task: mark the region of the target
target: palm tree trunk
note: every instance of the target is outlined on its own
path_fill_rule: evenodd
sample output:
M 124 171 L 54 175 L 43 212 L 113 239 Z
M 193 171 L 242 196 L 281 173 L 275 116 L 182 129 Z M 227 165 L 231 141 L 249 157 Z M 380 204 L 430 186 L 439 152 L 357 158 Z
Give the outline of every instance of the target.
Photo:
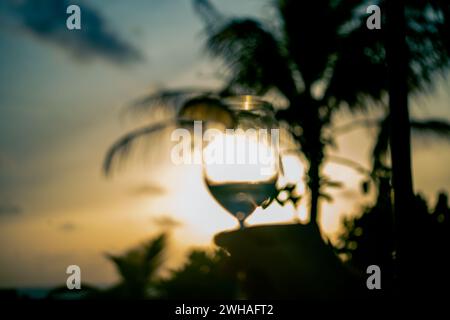
M 319 102 L 314 99 L 310 93 L 311 84 L 305 80 L 305 88 L 302 94 L 289 99 L 291 107 L 284 111 L 278 112 L 282 119 L 298 119 L 304 133 L 298 138 L 302 147 L 302 151 L 309 163 L 309 167 L 307 171 L 306 184 L 310 193 L 309 211 L 310 223 L 318 225 L 320 192 L 320 170 L 323 160 L 324 145 L 321 138 L 322 130 L 322 122 L 319 113 Z
M 318 102 L 313 99 L 310 94 L 310 86 L 307 84 L 305 91 L 306 102 L 305 104 L 310 108 L 307 116 L 307 120 L 304 126 L 307 147 L 306 154 L 309 161 L 308 180 L 308 185 L 310 192 L 310 223 L 318 225 L 319 213 L 320 187 L 320 170 L 323 160 L 323 150 L 324 146 L 321 140 L 322 126 L 319 114 Z
M 389 83 L 390 133 L 390 142 L 394 199 L 394 213 L 396 228 L 396 252 L 397 268 L 399 285 L 403 287 L 407 282 L 407 273 L 411 266 L 412 252 L 411 243 L 414 221 L 412 205 L 414 200 L 413 189 L 413 183 L 411 169 L 411 154 L 410 131 L 408 104 L 407 71 L 408 66 L 405 25 L 404 0 L 387 0 L 387 25 L 388 29 L 386 50 L 387 56 Z
M 318 213 L 319 207 L 320 187 L 320 165 L 319 161 L 310 160 L 310 165 L 308 173 L 310 182 L 309 181 L 310 197 L 310 223 L 318 225 Z

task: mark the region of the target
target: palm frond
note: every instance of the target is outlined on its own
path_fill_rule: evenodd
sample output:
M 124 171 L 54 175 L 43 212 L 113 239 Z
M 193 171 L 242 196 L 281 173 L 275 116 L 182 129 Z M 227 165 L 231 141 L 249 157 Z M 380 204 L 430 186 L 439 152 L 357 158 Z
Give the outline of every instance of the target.
M 167 240 L 167 235 L 162 234 L 157 237 L 149 242 L 145 247 L 145 260 L 147 265 L 150 266 L 149 271 L 153 271 L 160 267 L 163 261 L 164 248 L 166 248 Z
M 162 133 L 164 130 L 173 126 L 188 126 L 192 127 L 193 123 L 193 120 L 176 119 L 154 124 L 136 129 L 126 134 L 115 142 L 109 149 L 105 157 L 103 165 L 103 172 L 107 175 L 111 174 L 112 169 L 118 165 L 129 156 L 131 151 L 141 138 L 154 138 L 154 139 L 158 138 L 158 133 Z
M 412 133 L 424 135 L 446 139 L 450 139 L 450 123 L 444 120 L 436 119 L 422 120 L 412 119 L 410 122 Z M 389 148 L 389 129 L 390 131 L 389 117 L 385 117 L 379 124 L 379 131 L 372 151 L 373 165 L 373 171 L 386 167 L 385 158 Z
M 313 82 L 321 78 L 326 70 L 331 56 L 335 53 L 339 38 L 339 30 L 352 18 L 353 10 L 362 2 L 353 0 L 335 1 L 324 0 L 306 1 L 278 0 L 274 4 L 282 22 L 282 28 L 283 40 L 289 53 L 291 59 L 295 64 L 303 79 L 307 87 L 311 86 Z
M 409 80 L 410 90 L 425 91 L 432 89 L 435 82 L 434 75 L 439 74 L 446 76 L 446 72 L 450 66 L 450 50 L 448 37 L 450 36 L 450 32 L 446 27 L 450 22 L 450 6 L 447 1 L 435 0 L 426 1 L 422 0 L 417 0 L 406 3 L 407 29 L 407 41 L 409 52 L 410 69 Z
M 390 119 L 387 115 L 382 121 L 381 119 L 379 126 L 379 130 L 375 142 L 375 144 L 372 150 L 373 168 L 372 168 L 374 172 L 379 169 L 386 167 L 385 158 L 389 148 L 390 124 Z
M 272 88 L 276 88 L 288 99 L 294 96 L 296 91 L 296 85 L 292 76 L 289 64 L 280 47 L 278 41 L 273 34 L 269 31 L 258 21 L 251 19 L 241 18 L 243 19 L 232 19 L 225 23 L 219 28 L 209 35 L 207 43 L 207 47 L 210 53 L 215 57 L 219 57 L 223 59 L 227 68 L 230 73 L 229 86 L 236 89 L 262 95 Z
M 206 0 L 193 0 L 193 5 L 195 12 L 199 14 L 200 18 L 202 19 L 205 24 L 207 30 L 211 32 L 217 28 L 220 24 L 224 22 L 225 17 L 214 7 L 210 1 Z
M 418 134 L 425 135 L 429 135 L 435 137 L 446 139 L 450 139 L 450 122 L 443 120 L 438 119 L 420 120 L 413 119 L 410 123 L 411 127 L 413 133 Z
M 355 161 L 354 160 L 339 156 L 330 154 L 326 154 L 326 159 L 332 162 L 337 164 L 346 166 L 353 169 L 357 172 L 363 175 L 370 175 L 370 170 L 369 170 L 359 163 Z
M 387 29 L 368 31 L 365 23 L 361 23 L 339 38 L 335 59 L 325 94 L 325 102 L 330 105 L 346 105 L 353 109 L 359 109 L 368 107 L 370 103 L 383 101 L 386 95 L 387 81 L 386 57 L 384 45 Z M 421 92 L 426 92 L 434 88 L 436 74 L 445 76 L 450 66 L 450 54 L 447 37 L 450 32 L 443 27 L 448 23 L 445 13 L 449 6 L 437 0 L 433 1 L 416 1 L 406 2 L 406 17 L 407 23 L 406 30 L 408 53 L 406 58 L 408 62 L 408 85 L 410 93 Z M 381 0 L 379 4 L 383 13 L 387 0 Z M 359 20 L 364 21 L 365 16 L 360 13 Z
M 132 249 L 121 255 L 115 256 L 117 255 L 106 254 L 106 256 L 115 266 L 122 279 L 124 285 L 136 291 L 143 292 L 143 288 L 147 286 L 152 277 L 158 269 L 162 266 L 164 251 L 166 247 L 167 237 L 165 234 L 161 234 L 154 239 L 137 247 Z
M 331 68 L 330 76 L 327 82 L 323 100 L 327 105 L 336 106 L 346 105 L 352 110 L 364 109 L 369 106 L 372 101 L 382 101 L 385 95 L 387 86 L 387 69 L 385 63 L 384 57 L 383 36 L 382 31 L 372 29 L 369 33 L 365 25 L 361 25 L 342 37 L 339 41 L 336 53 L 334 59 L 330 60 Z
M 345 134 L 352 131 L 353 130 L 363 127 L 368 128 L 368 127 L 379 126 L 381 120 L 377 119 L 362 119 L 358 120 L 354 120 L 350 122 L 345 124 L 332 127 L 329 128 L 330 132 L 333 136 L 344 134 Z
M 208 88 L 193 87 L 189 88 L 169 89 L 161 90 L 143 97 L 131 103 L 129 110 L 138 114 L 146 113 L 151 114 L 160 111 L 166 111 L 169 113 L 176 114 L 185 102 L 193 97 L 213 95 L 217 92 L 210 91 L 212 90 Z

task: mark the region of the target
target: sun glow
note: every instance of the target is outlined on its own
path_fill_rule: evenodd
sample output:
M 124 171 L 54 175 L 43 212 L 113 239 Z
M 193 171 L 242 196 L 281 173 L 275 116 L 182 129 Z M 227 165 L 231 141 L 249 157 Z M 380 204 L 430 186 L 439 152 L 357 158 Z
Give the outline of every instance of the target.
M 177 176 L 177 184 L 173 186 L 172 193 L 167 195 L 168 197 L 176 200 L 171 202 L 171 211 L 176 219 L 182 220 L 183 226 L 182 230 L 178 231 L 185 239 L 192 243 L 203 244 L 210 244 L 215 234 L 222 231 L 236 228 L 237 224 L 234 217 L 218 203 L 217 203 L 209 192 L 203 176 L 203 169 L 201 165 L 185 165 L 179 166 L 171 173 Z M 294 220 L 294 218 L 303 221 L 307 218 L 307 213 L 306 202 L 302 201 L 297 209 L 291 205 L 287 205 L 283 207 L 274 201 L 267 209 L 257 208 L 251 216 L 246 221 L 248 225 L 289 222 Z M 277 183 L 281 186 L 287 183 L 297 183 L 296 193 L 303 194 L 305 189 L 303 179 L 304 165 L 298 156 L 294 155 L 287 155 L 282 157 L 283 169 L 283 174 L 279 174 Z M 225 171 L 217 175 L 226 179 L 230 179 L 230 176 L 220 176 L 227 172 Z M 260 174 L 249 178 L 261 178 Z
M 253 182 L 268 180 L 277 176 L 278 172 L 277 168 L 278 164 L 275 147 L 266 141 L 268 139 L 259 139 L 255 132 L 249 133 L 241 132 L 234 134 L 227 133 L 218 135 L 205 147 L 203 154 L 203 163 L 205 172 L 208 179 L 212 181 L 221 181 L 236 182 L 240 181 Z

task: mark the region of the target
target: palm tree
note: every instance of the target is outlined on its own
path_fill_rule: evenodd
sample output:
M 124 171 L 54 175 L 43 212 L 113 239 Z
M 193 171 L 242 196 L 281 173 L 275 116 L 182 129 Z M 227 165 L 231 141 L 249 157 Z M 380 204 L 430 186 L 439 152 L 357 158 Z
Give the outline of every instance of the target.
M 333 138 L 324 136 L 323 130 L 330 125 L 333 113 L 345 106 L 354 109 L 366 109 L 371 102 L 379 103 L 386 100 L 386 92 L 390 84 L 395 83 L 396 68 L 389 79 L 386 63 L 385 31 L 369 31 L 365 24 L 365 16 L 357 11 L 369 5 L 364 1 L 354 1 L 350 0 L 334 1 L 325 0 L 312 2 L 283 0 L 276 1 L 274 8 L 279 19 L 272 28 L 260 21 L 244 18 L 223 19 L 207 0 L 196 0 L 197 10 L 204 19 L 209 35 L 207 45 L 211 53 L 224 59 L 230 72 L 226 90 L 250 90 L 258 94 L 264 94 L 271 89 L 276 89 L 288 102 L 288 107 L 278 113 L 279 118 L 286 121 L 293 127 L 300 127 L 303 133 L 297 136 L 306 157 L 309 161 L 308 184 L 311 193 L 310 214 L 312 222 L 317 219 L 318 203 L 321 192 L 321 178 L 320 169 L 324 160 L 324 148 Z M 449 67 L 448 41 L 449 9 L 449 5 L 441 1 L 408 1 L 405 50 L 398 54 L 403 61 L 409 87 L 405 86 L 404 91 L 423 91 L 429 87 L 436 71 L 442 71 Z M 406 124 L 407 135 L 401 136 L 398 143 L 405 143 L 408 155 L 408 144 L 405 140 L 410 135 Z M 383 13 L 387 1 L 378 1 Z M 390 97 L 391 101 L 402 94 L 396 91 Z M 390 111 L 394 117 L 399 108 Z M 405 182 L 405 178 L 399 178 L 400 184 Z M 393 65 L 397 62 L 394 55 Z M 397 139 L 394 135 L 390 141 Z
M 367 169 L 356 163 L 348 162 L 347 158 L 342 160 L 370 179 L 363 181 L 366 185 L 377 182 L 378 178 L 390 178 L 391 174 L 391 165 L 388 157 L 390 149 L 390 136 L 391 132 L 390 127 L 391 122 L 389 113 L 386 111 L 387 115 L 377 118 L 371 118 L 352 121 L 338 126 L 332 127 L 332 131 L 335 136 L 345 134 L 361 127 L 368 128 L 374 127 L 377 130 L 374 143 L 370 155 L 372 163 L 371 169 Z M 440 119 L 435 118 L 425 119 L 410 118 L 409 123 L 413 139 L 416 136 L 420 137 L 450 141 L 450 122 Z M 365 185 L 364 189 L 368 188 Z M 369 192 L 367 190 L 363 192 Z
M 309 164 L 307 175 L 307 184 L 310 191 L 310 221 L 314 223 L 318 220 L 319 200 L 324 194 L 323 188 L 327 185 L 337 185 L 322 177 L 321 169 L 326 158 L 326 147 L 335 143 L 331 126 L 334 113 L 345 108 L 355 112 L 366 110 L 371 107 L 385 104 L 387 100 L 388 80 L 388 70 L 386 66 L 385 30 L 368 30 L 365 23 L 367 16 L 364 9 L 370 4 L 365 0 L 324 0 L 308 1 L 278 0 L 273 3 L 275 17 L 270 23 L 252 18 L 226 17 L 216 10 L 208 0 L 194 0 L 195 9 L 204 21 L 207 33 L 207 48 L 211 55 L 224 60 L 226 83 L 218 96 L 234 93 L 271 94 L 283 98 L 287 102 L 285 108 L 277 112 L 278 119 L 288 124 Z M 436 74 L 447 70 L 449 63 L 448 53 L 450 36 L 445 37 L 449 32 L 449 5 L 439 0 L 411 0 L 407 2 L 406 35 L 409 63 L 406 67 L 408 92 L 422 92 L 432 87 Z M 135 138 L 154 133 L 148 128 L 130 134 L 113 147 L 108 155 L 105 168 L 110 168 L 116 154 L 125 154 Z M 162 101 L 175 101 L 181 97 L 191 97 L 200 91 L 183 90 L 162 92 L 143 101 L 138 106 L 154 105 Z M 384 13 L 386 1 L 380 0 L 378 3 Z
M 156 274 L 160 269 L 163 262 L 167 239 L 167 235 L 161 234 L 153 239 L 119 256 L 107 254 L 107 258 L 114 264 L 119 274 L 121 279 L 120 283 L 112 287 L 101 293 L 101 296 L 119 298 L 136 298 L 140 299 L 148 297 L 151 286 L 156 279 Z

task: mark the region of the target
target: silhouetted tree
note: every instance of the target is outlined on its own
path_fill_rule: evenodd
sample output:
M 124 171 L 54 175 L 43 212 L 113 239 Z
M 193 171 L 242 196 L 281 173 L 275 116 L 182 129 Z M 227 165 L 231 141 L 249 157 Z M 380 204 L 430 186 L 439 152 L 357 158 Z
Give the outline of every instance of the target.
M 376 102 L 384 100 L 388 85 L 398 83 L 393 77 L 402 77 L 394 70 L 388 82 L 385 38 L 390 39 L 384 28 L 377 31 L 366 29 L 365 16 L 358 9 L 365 8 L 368 3 L 364 1 L 316 1 L 312 2 L 281 0 L 275 2 L 274 8 L 279 18 L 274 27 L 257 20 L 245 18 L 224 18 L 205 0 L 196 0 L 196 5 L 206 24 L 209 33 L 208 46 L 211 53 L 224 59 L 229 71 L 227 90 L 250 90 L 261 95 L 274 88 L 289 101 L 288 108 L 279 112 L 278 116 L 294 127 L 299 126 L 303 131 L 297 137 L 309 162 L 308 185 L 311 192 L 311 219 L 316 220 L 321 183 L 320 168 L 324 158 L 324 147 L 332 138 L 323 136 L 323 129 L 329 125 L 333 112 L 344 106 L 352 108 L 365 108 L 371 100 Z M 404 63 L 405 85 L 404 92 L 423 89 L 430 84 L 434 73 L 448 68 L 448 34 L 449 14 L 448 5 L 440 1 L 407 1 L 407 24 L 402 28 L 406 30 L 399 44 L 406 40 L 409 48 L 393 54 L 395 68 L 399 58 Z M 399 87 L 390 94 L 400 97 Z M 386 1 L 378 1 L 384 13 Z M 403 134 L 399 142 L 409 146 L 409 141 L 402 141 Z
M 352 219 L 344 218 L 342 222 L 342 232 L 336 245 L 337 252 L 343 254 L 345 261 L 362 272 L 370 265 L 374 264 L 381 267 L 383 278 L 383 288 L 389 292 L 393 287 L 396 274 L 395 256 L 396 250 L 393 238 L 394 225 L 391 190 L 389 179 L 383 178 L 380 182 L 380 187 L 375 205 L 364 208 L 362 214 Z M 415 251 L 414 259 L 409 266 L 416 273 L 409 279 L 415 288 L 422 293 L 427 292 L 428 297 L 436 297 L 449 285 L 450 279 L 448 274 L 450 233 L 449 227 L 450 211 L 446 194 L 440 193 L 434 209 L 429 209 L 427 203 L 423 197 L 419 195 L 415 197 L 413 205 L 419 226 L 413 238 L 409 238 L 407 244 Z
M 284 98 L 287 107 L 276 114 L 279 119 L 288 123 L 309 163 L 307 182 L 310 192 L 310 217 L 312 222 L 316 222 L 319 202 L 329 179 L 322 178 L 321 167 L 326 159 L 325 147 L 334 143 L 333 131 L 329 130 L 335 111 L 347 108 L 354 111 L 365 110 L 372 105 L 386 105 L 388 85 L 388 70 L 386 66 L 386 43 L 387 31 L 383 22 L 381 30 L 369 30 L 366 26 L 366 14 L 364 9 L 374 1 L 350 0 L 328 0 L 306 1 L 278 0 L 273 5 L 275 16 L 271 24 L 251 18 L 227 17 L 218 12 L 208 0 L 195 0 L 195 8 L 206 24 L 208 52 L 224 60 L 227 80 L 224 88 L 218 92 L 192 88 L 163 91 L 142 100 L 137 104 L 137 109 L 155 111 L 153 107 L 170 102 L 180 110 L 180 102 L 196 96 L 199 92 L 221 96 L 237 93 L 270 94 Z M 443 1 L 409 0 L 406 5 L 406 62 L 407 92 L 423 92 L 431 87 L 436 74 L 447 70 L 449 63 L 449 6 Z M 129 134 L 111 149 L 107 159 L 108 169 L 115 155 L 127 150 L 135 138 L 150 135 L 154 130 L 145 129 Z M 377 1 L 385 13 L 386 1 Z
M 134 298 L 139 299 L 151 297 L 151 289 L 155 290 L 154 285 L 157 271 L 161 268 L 163 261 L 163 255 L 166 248 L 166 235 L 162 234 L 142 245 L 132 249 L 121 255 L 107 255 L 108 259 L 113 262 L 120 276 L 120 283 L 100 293 L 99 297 L 126 298 Z
M 222 249 L 211 253 L 199 250 L 194 250 L 189 254 L 187 262 L 182 266 L 176 270 L 172 271 L 169 278 L 162 280 L 158 286 L 161 297 L 176 299 L 233 299 L 238 298 L 238 278 L 236 273 L 228 266 L 228 256 Z

